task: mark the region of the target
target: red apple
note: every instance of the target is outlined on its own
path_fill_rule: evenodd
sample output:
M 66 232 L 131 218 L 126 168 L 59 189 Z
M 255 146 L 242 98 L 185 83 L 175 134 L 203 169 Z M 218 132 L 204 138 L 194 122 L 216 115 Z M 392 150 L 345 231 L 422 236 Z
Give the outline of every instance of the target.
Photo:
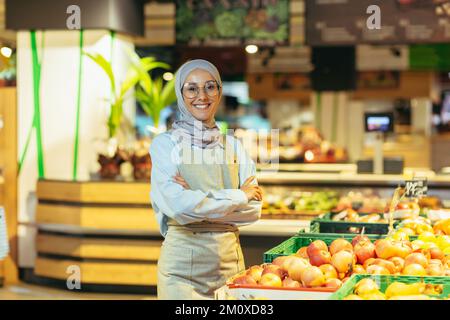
M 303 247 L 299 249 L 296 253 L 296 255 L 302 258 L 310 259 L 309 258 L 307 252 L 307 248 L 309 247 Z
M 262 276 L 266 275 L 264 274 L 272 273 L 276 275 L 281 279 L 285 279 L 284 278 L 287 274 L 287 272 L 283 269 L 277 265 L 272 264 L 268 264 L 264 266 L 264 269 L 262 273 Z
M 336 279 L 338 278 L 338 274 L 335 268 L 330 264 L 324 264 L 319 267 L 326 279 Z
M 377 265 L 381 266 L 385 268 L 389 271 L 390 274 L 394 274 L 396 272 L 396 268 L 394 263 L 388 260 L 378 258 L 373 261 L 372 265 Z
M 282 266 L 284 262 L 288 257 L 289 256 L 278 256 L 280 257 L 276 257 L 272 262 L 272 264 L 278 265 L 278 266 L 282 267 Z
M 368 274 L 381 275 L 390 275 L 390 274 L 389 270 L 382 266 L 373 264 L 373 265 L 368 266 L 368 267 L 366 270 Z
M 318 287 L 322 286 L 325 282 L 325 277 L 322 272 L 319 268 L 314 266 L 310 266 L 305 269 L 302 274 L 301 280 L 304 286 L 307 287 Z
M 309 262 L 305 259 L 297 257 L 296 256 L 294 260 L 293 258 L 287 267 L 287 272 L 290 278 L 297 281 L 301 281 L 301 276 L 303 272 L 306 268 L 310 266 Z
M 375 258 L 376 254 L 375 253 L 375 245 L 369 241 L 360 241 L 355 245 L 354 250 L 357 260 L 358 263 L 363 264 L 367 259 L 371 258 Z
M 426 275 L 426 271 L 424 267 L 420 264 L 419 264 L 411 263 L 413 264 L 406 265 L 402 271 L 403 276 L 404 275 L 419 276 L 424 276 Z
M 370 242 L 370 239 L 366 236 L 362 235 L 358 235 L 353 238 L 351 244 L 352 242 L 352 246 L 354 246 L 361 241 L 368 242 Z
M 426 269 L 428 266 L 428 259 L 421 253 L 412 253 L 407 256 L 406 256 L 404 265 L 405 267 L 411 264 L 418 264 L 422 265 L 422 267 Z
M 367 269 L 368 266 L 373 264 L 373 263 L 375 260 L 375 258 L 370 258 L 366 260 L 363 265 L 364 269 Z
M 323 250 L 328 251 L 328 248 L 325 242 L 321 240 L 314 240 L 307 248 L 307 253 L 309 258 L 315 251 Z
M 353 251 L 353 247 L 351 243 L 346 240 L 342 238 L 341 238 L 334 240 L 331 244 L 329 250 L 331 254 L 332 255 L 333 255 L 340 251 L 344 250 Z
M 397 256 L 403 258 L 404 258 L 412 252 L 412 246 L 410 242 L 408 241 L 394 241 L 392 242 L 395 249 L 395 255 L 393 256 Z
M 246 273 L 252 277 L 256 282 L 259 282 L 261 278 L 264 268 L 259 265 L 254 265 L 249 268 Z
M 395 267 L 395 273 L 401 273 L 404 267 L 404 259 L 403 259 L 399 257 L 392 257 L 387 260 L 393 263 Z
M 267 274 L 263 274 L 259 283 L 259 284 L 263 286 L 276 287 L 282 287 L 282 281 L 280 277 L 276 274 L 272 273 L 265 273 Z
M 254 279 L 254 278 L 248 275 L 242 275 L 237 277 L 233 280 L 233 284 L 244 285 L 257 285 L 257 283 Z
M 442 260 L 445 256 L 445 255 L 440 248 L 436 247 L 433 247 L 429 249 L 430 253 L 430 258 L 433 259 L 437 259 Z
M 342 281 L 338 279 L 334 278 L 335 279 L 327 279 L 324 284 L 325 287 L 332 288 L 336 288 L 336 289 L 342 286 Z
M 320 266 L 324 264 L 329 264 L 331 261 L 331 256 L 330 252 L 324 250 L 314 251 L 313 253 L 309 258 L 311 265 L 316 266 Z
M 302 287 L 300 283 L 301 282 L 296 281 L 289 277 L 287 277 L 283 280 L 282 285 L 283 287 L 294 288 L 298 288 Z
M 426 269 L 427 275 L 434 276 L 444 276 L 445 274 L 445 270 L 443 267 L 442 263 L 440 264 L 434 263 L 430 263 Z M 441 260 L 436 260 L 439 261 Z
M 352 267 L 355 263 L 354 255 L 351 252 L 344 250 L 338 252 L 332 256 L 331 263 L 336 269 L 339 273 L 347 273 Z

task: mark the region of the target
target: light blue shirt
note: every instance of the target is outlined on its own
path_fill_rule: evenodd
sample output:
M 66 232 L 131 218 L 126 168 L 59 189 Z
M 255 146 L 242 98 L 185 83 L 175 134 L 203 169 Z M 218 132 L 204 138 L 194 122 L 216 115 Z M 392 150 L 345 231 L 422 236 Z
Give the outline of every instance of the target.
M 152 162 L 151 183 L 151 201 L 160 229 L 161 234 L 165 236 L 167 232 L 167 221 L 169 217 L 182 225 L 197 222 L 206 221 L 232 224 L 238 226 L 248 225 L 260 219 L 262 202 L 253 200 L 249 202 L 245 193 L 239 189 L 232 189 L 212 190 L 206 193 L 200 190 L 189 190 L 174 182 L 173 178 L 177 173 L 177 159 L 173 157 L 176 152 L 172 152 L 176 145 L 170 133 L 164 133 L 157 136 L 152 142 L 150 152 Z M 243 184 L 248 177 L 256 175 L 256 167 L 252 159 L 248 156 L 239 140 L 228 135 L 227 139 L 231 139 L 231 143 L 235 144 L 236 155 L 239 165 L 239 184 Z M 255 179 L 254 184 L 258 184 Z

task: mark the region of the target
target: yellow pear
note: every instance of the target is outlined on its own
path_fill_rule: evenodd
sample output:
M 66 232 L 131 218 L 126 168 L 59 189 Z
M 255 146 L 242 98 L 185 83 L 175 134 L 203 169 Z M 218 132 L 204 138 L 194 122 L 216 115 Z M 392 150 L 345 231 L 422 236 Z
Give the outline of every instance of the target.
M 375 281 L 369 278 L 365 278 L 361 280 L 355 285 L 354 293 L 361 296 L 375 292 L 379 291 L 379 287 L 375 282 Z
M 394 296 L 417 295 L 423 293 L 425 289 L 425 284 L 421 283 L 407 284 L 399 282 L 395 282 L 391 284 L 390 284 L 386 290 L 385 293 L 387 299 L 388 299 Z

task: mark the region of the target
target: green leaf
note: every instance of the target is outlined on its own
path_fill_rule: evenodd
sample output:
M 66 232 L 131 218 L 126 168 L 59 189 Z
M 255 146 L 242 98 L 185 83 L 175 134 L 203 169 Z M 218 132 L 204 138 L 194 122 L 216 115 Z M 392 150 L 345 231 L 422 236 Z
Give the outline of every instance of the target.
M 143 68 L 148 72 L 157 68 L 168 69 L 170 69 L 170 67 L 167 63 L 161 62 L 151 62 L 147 63 L 143 63 Z
M 161 99 L 162 80 L 161 78 L 160 78 L 159 78 L 154 81 L 154 85 L 152 89 L 152 96 L 154 103 L 154 107 L 157 111 L 158 110 L 160 109 Z
M 169 105 L 176 101 L 176 95 L 174 87 L 175 85 L 175 78 L 173 78 L 173 79 L 167 82 L 164 87 L 161 94 L 161 98 L 163 106 L 164 107 Z
M 125 93 L 137 84 L 139 80 L 139 75 L 138 71 L 134 68 L 130 68 L 127 70 L 127 74 L 125 79 L 123 83 L 122 84 L 121 92 L 120 95 L 124 97 Z
M 116 91 L 115 82 L 115 78 L 113 73 L 111 64 L 101 55 L 97 53 L 89 53 L 84 51 L 82 52 L 96 63 L 104 70 L 108 77 L 110 81 L 112 91 L 115 95 Z
M 153 118 L 154 113 L 152 107 L 152 97 L 145 93 L 141 87 L 138 87 L 135 93 L 136 94 L 136 98 L 141 105 L 141 106 L 146 114 L 151 117 Z
M 147 71 L 143 70 L 137 69 L 137 71 L 139 74 L 139 84 L 144 90 L 147 94 L 150 94 L 152 89 L 153 83 L 153 82 L 150 76 Z

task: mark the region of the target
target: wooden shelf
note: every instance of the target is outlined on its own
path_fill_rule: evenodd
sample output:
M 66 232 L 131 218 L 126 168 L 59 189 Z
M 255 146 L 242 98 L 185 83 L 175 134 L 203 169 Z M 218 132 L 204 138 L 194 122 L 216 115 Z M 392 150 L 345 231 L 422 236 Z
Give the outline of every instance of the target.
M 114 262 L 104 261 L 105 262 L 89 261 L 83 261 L 67 259 L 56 259 L 45 257 L 37 257 L 35 264 L 35 274 L 42 277 L 63 280 L 67 280 L 69 275 L 67 272 L 73 266 L 79 267 L 81 278 L 81 287 L 84 284 L 99 284 L 122 285 L 136 285 L 155 286 L 157 283 L 157 263 Z
M 92 181 L 78 182 L 55 180 L 39 180 L 37 186 L 37 195 L 39 200 L 45 200 L 78 203 L 96 203 L 117 204 L 150 205 L 150 183 L 146 182 Z
M 159 227 L 152 209 L 148 207 L 143 208 L 135 207 L 121 207 L 105 206 L 101 207 L 89 206 L 81 206 L 52 203 L 39 203 L 37 207 L 36 216 L 36 220 L 38 224 L 52 224 L 73 225 L 86 228 L 107 229 L 121 229 L 158 231 Z
M 92 238 L 80 236 L 69 236 L 53 234 L 48 234 L 40 232 L 37 236 L 36 242 L 37 252 L 40 253 L 74 257 L 79 258 L 90 259 L 94 258 L 99 259 L 111 259 L 151 261 L 156 262 L 160 254 L 160 248 L 162 241 L 152 240 L 137 240 L 110 238 Z

